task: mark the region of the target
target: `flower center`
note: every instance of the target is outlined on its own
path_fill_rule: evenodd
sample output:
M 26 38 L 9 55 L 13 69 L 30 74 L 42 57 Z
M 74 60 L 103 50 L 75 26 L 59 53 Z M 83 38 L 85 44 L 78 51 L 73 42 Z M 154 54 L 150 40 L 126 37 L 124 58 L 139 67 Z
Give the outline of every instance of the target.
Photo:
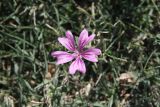
M 81 54 L 78 50 L 74 50 L 76 51 L 74 52 L 76 57 L 80 57 L 81 59 Z

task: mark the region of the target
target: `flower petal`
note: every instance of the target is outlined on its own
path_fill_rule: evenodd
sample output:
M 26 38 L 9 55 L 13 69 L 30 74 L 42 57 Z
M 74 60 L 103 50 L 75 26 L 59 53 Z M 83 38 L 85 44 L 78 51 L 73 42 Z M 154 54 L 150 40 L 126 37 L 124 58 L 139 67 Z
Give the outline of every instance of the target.
M 78 41 L 78 45 L 81 50 L 84 46 L 84 44 L 88 39 L 88 32 L 85 28 L 80 34 Z
M 58 40 L 62 45 L 68 49 L 68 50 L 73 51 L 75 50 L 75 44 L 74 46 L 73 42 L 70 42 L 72 41 L 67 38 L 63 38 L 65 37 L 61 38 L 58 38 Z
M 92 54 L 83 54 L 82 57 L 87 60 L 93 62 L 98 62 L 97 57 L 96 55 Z
M 66 33 L 66 37 L 69 39 L 74 40 L 74 38 L 72 32 L 68 30 Z
M 80 34 L 80 36 L 78 42 L 79 49 L 82 50 L 85 46 L 86 45 L 91 41 L 94 39 L 95 35 L 96 34 L 93 34 L 88 37 L 88 32 L 85 28 Z
M 72 31 L 67 31 L 66 33 L 66 37 L 73 43 L 70 43 L 74 46 L 71 46 L 75 48 L 75 43 L 73 35 L 71 32 Z
M 83 52 L 84 54 L 87 53 L 98 55 L 102 54 L 101 53 L 101 50 L 97 48 L 91 48 Z
M 57 57 L 63 55 L 68 55 L 70 53 L 63 51 L 54 51 L 50 54 L 54 57 Z
M 86 41 L 85 40 L 81 46 L 81 48 L 82 50 L 85 46 L 86 45 L 94 39 L 95 35 L 96 34 L 92 34 L 92 35 L 88 37 Z
M 100 50 L 95 48 L 91 48 L 81 53 L 81 55 L 83 58 L 92 62 L 98 62 L 97 58 L 97 54 L 98 56 L 100 54 Z
M 95 35 L 96 34 L 93 34 L 89 36 L 86 44 L 85 45 L 92 41 L 94 39 Z
M 66 63 L 71 61 L 75 58 L 72 56 L 66 56 L 68 57 L 64 56 L 66 57 L 57 57 L 57 62 L 56 63 L 57 65 Z
M 71 74 L 75 74 L 75 73 L 77 70 L 81 72 L 81 73 L 85 73 L 86 71 L 86 69 L 84 61 L 78 57 L 75 61 L 73 61 L 69 68 L 69 73 Z
M 57 65 L 62 64 L 63 64 L 73 60 L 75 58 L 72 54 L 62 51 L 54 51 L 56 52 L 52 52 L 51 54 L 53 57 L 57 57 L 57 61 L 56 64 L 59 64 Z

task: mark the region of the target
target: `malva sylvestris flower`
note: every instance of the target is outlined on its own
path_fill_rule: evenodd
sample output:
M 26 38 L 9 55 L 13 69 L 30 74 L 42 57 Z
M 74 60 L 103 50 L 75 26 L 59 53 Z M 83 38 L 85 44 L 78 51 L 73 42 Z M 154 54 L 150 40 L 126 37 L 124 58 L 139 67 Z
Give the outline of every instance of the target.
M 101 50 L 97 48 L 92 47 L 86 50 L 84 50 L 84 47 L 90 42 L 94 39 L 95 35 L 96 34 L 93 34 L 89 36 L 88 37 L 88 32 L 85 28 L 80 34 L 80 35 L 78 39 L 78 45 L 77 47 L 72 33 L 70 32 L 72 31 L 67 31 L 66 33 L 66 37 L 59 37 L 58 40 L 63 46 L 69 50 L 69 52 L 63 51 L 53 51 L 51 54 L 52 56 L 57 58 L 57 60 L 56 64 L 63 64 L 71 61 L 74 60 L 71 64 L 69 68 L 69 73 L 71 74 L 75 74 L 76 71 L 78 71 L 82 73 L 85 73 L 86 71 L 86 67 L 84 62 L 83 59 L 85 59 L 92 62 L 98 62 L 97 56 L 101 54 Z

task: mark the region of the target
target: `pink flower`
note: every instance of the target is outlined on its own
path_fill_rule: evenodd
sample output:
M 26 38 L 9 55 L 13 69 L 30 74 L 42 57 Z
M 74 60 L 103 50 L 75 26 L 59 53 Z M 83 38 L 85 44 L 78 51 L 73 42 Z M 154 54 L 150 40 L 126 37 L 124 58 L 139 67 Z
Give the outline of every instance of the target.
M 101 50 L 97 48 L 94 48 L 94 47 L 87 49 L 89 50 L 84 50 L 85 45 L 86 45 L 91 41 L 94 39 L 95 35 L 96 34 L 93 34 L 89 36 L 88 37 L 88 32 L 85 28 L 80 34 L 80 36 L 78 40 L 78 47 L 76 47 L 76 44 L 73 36 L 71 32 L 72 31 L 67 31 L 66 33 L 66 37 L 62 37 L 58 38 L 58 41 L 71 52 L 73 53 L 69 53 L 64 51 L 55 51 L 51 53 L 52 56 L 57 58 L 57 62 L 55 63 L 59 64 L 63 64 L 73 60 L 74 59 L 75 59 L 71 64 L 69 68 L 69 73 L 74 75 L 77 70 L 81 72 L 81 73 L 85 73 L 86 71 L 85 63 L 84 63 L 83 59 L 85 59 L 92 62 L 98 62 L 97 57 L 97 56 L 101 54 Z

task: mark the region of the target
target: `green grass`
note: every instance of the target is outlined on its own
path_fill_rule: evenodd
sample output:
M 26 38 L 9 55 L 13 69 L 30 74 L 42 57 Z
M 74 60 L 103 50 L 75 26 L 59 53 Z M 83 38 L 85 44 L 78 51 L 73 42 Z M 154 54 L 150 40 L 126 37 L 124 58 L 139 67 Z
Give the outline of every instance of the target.
M 0 3 L 0 103 L 1 107 L 160 107 L 160 36 L 160 2 L 156 0 L 79 0 L 1 0 Z M 58 50 L 64 50 L 64 47 L 58 43 L 57 38 L 65 35 L 65 30 L 71 30 L 76 37 L 78 37 L 83 28 L 87 28 L 90 33 L 95 33 L 96 37 L 90 45 L 98 47 L 102 50 L 102 54 L 99 58 L 99 62 L 95 63 L 85 62 L 87 67 L 87 73 L 83 75 L 84 74 L 77 73 L 73 76 L 68 74 L 68 67 L 70 63 L 58 66 L 54 65 L 56 60 L 51 57 L 50 52 Z M 131 77 L 123 80 L 119 78 L 125 73 Z

